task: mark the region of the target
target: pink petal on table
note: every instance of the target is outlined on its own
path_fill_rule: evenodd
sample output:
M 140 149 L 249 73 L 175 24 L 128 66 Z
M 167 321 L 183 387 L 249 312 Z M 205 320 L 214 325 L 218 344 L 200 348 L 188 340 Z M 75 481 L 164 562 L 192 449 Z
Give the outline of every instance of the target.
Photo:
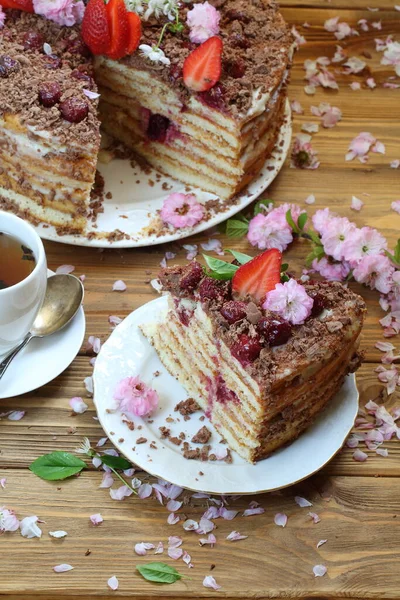
M 132 477 L 134 475 L 135 471 L 136 470 L 132 467 L 133 468 L 129 468 L 123 471 L 123 474 L 127 477 Z
M 324 539 L 320 540 L 317 544 L 317 548 L 318 548 L 325 544 L 328 540 L 327 539 Z
M 93 395 L 94 388 L 93 387 L 93 378 L 90 376 L 89 376 L 84 379 L 84 384 L 87 391 L 89 395 Z
M 390 168 L 396 169 L 400 167 L 400 159 L 396 159 L 390 162 Z
M 104 438 L 100 438 L 96 445 L 96 447 L 101 447 L 105 445 L 108 440 L 108 437 L 102 437 Z
M 237 515 L 239 511 L 231 510 L 226 509 L 224 506 L 222 506 L 219 511 L 219 516 L 223 518 L 225 520 L 233 520 Z
M 173 512 L 178 511 L 181 507 L 183 503 L 181 501 L 173 500 L 169 500 L 169 501 L 166 506 L 167 510 L 171 512 Z
M 303 114 L 304 112 L 304 110 L 298 100 L 293 100 L 291 103 L 291 110 L 297 114 Z
M 400 214 L 400 200 L 396 200 L 391 203 L 391 209 Z
M 288 518 L 286 514 L 282 513 L 277 513 L 274 518 L 274 523 L 278 526 L 285 527 L 287 523 Z
M 359 449 L 357 449 L 353 454 L 353 459 L 358 462 L 363 462 L 368 459 L 368 455 Z
M 255 507 L 257 508 L 253 508 L 247 509 L 244 511 L 242 516 L 246 517 L 256 515 L 263 514 L 265 511 L 266 510 L 262 507 Z
M 14 421 L 18 421 L 22 419 L 25 416 L 26 412 L 27 411 L 11 411 L 8 415 L 8 420 Z
M 173 559 L 176 560 L 177 560 L 182 557 L 183 553 L 183 549 L 181 548 L 174 548 L 169 547 L 167 551 L 168 556 Z
M 370 89 L 374 89 L 376 86 L 377 85 L 373 77 L 370 77 L 366 79 L 366 83 L 367 85 Z
M 68 535 L 66 531 L 60 530 L 56 531 L 49 531 L 49 535 L 54 538 L 59 539 L 66 537 Z
M 164 551 L 164 547 L 163 542 L 160 541 L 158 544 L 156 549 L 154 553 L 155 555 L 160 554 L 162 554 Z
M 79 414 L 83 414 L 88 409 L 88 405 L 85 403 L 81 397 L 73 397 L 69 402 L 69 404 L 74 413 Z
M 211 588 L 215 590 L 219 590 L 221 587 L 212 576 L 206 576 L 203 581 L 203 586 L 207 588 Z
M 240 533 L 236 531 L 233 531 L 225 538 L 230 541 L 235 541 L 245 539 L 249 538 L 248 537 L 248 536 L 240 534 Z
M 103 518 L 100 513 L 95 513 L 97 514 L 94 514 L 89 517 L 91 522 L 94 526 L 96 526 L 103 522 Z
M 320 577 L 325 575 L 327 571 L 327 567 L 326 567 L 323 565 L 315 565 L 313 568 L 313 572 L 315 577 Z
M 167 262 L 165 256 L 164 256 L 160 262 L 159 264 L 163 269 L 167 268 Z
M 97 355 L 100 351 L 101 347 L 101 342 L 100 338 L 92 335 L 88 337 L 87 348 L 88 350 L 92 349 Z
M 175 258 L 176 254 L 176 253 L 168 251 L 165 254 L 166 261 L 167 260 L 171 260 L 171 259 Z
M 6 485 L 6 478 L 1 478 L 0 481 L 0 487 L 4 489 L 5 489 Z
M 122 292 L 126 291 L 127 287 L 124 281 L 120 280 L 118 280 L 114 282 L 112 289 L 112 291 L 115 291 Z
M 114 500 L 122 500 L 126 497 L 129 497 L 133 492 L 128 486 L 124 485 L 118 488 L 119 489 L 114 490 L 110 488 L 109 493 L 110 491 L 110 497 Z
M 392 344 L 388 342 L 385 342 L 379 341 L 375 343 L 375 348 L 383 352 L 389 352 L 393 350 L 395 350 L 395 346 Z M 378 405 L 376 405 L 376 408 L 378 408 Z
M 118 589 L 119 585 L 119 582 L 116 576 L 113 576 L 108 579 L 107 584 L 110 589 L 114 591 Z
M 135 544 L 134 549 L 135 553 L 141 556 L 143 556 L 147 554 L 147 550 L 150 550 L 155 548 L 154 544 L 142 542 L 140 543 Z
M 199 541 L 200 546 L 209 545 L 210 545 L 213 547 L 216 542 L 216 538 L 214 534 L 209 534 L 207 538 L 200 538 Z
M 95 468 L 99 468 L 102 464 L 100 457 L 96 456 L 95 455 L 92 459 L 92 463 Z
M 301 129 L 301 130 L 306 132 L 309 133 L 315 133 L 319 131 L 319 125 L 316 123 L 310 122 L 306 122 L 302 124 Z
M 184 244 L 183 247 L 186 251 L 186 259 L 190 261 L 191 260 L 192 260 L 197 256 L 198 252 L 197 247 L 198 249 L 198 246 L 194 244 L 193 245 L 189 244 Z
M 199 523 L 199 527 L 196 531 L 196 533 L 201 534 L 206 534 L 210 532 L 215 528 L 215 524 L 213 522 L 206 518 L 202 517 Z
M 183 526 L 184 530 L 189 531 L 194 531 L 198 529 L 199 527 L 199 526 L 198 522 L 197 522 L 192 519 L 187 519 L 183 524 Z
M 358 82 L 355 81 L 351 83 L 350 82 L 349 86 L 352 90 L 356 91 L 361 89 L 361 84 Z
M 205 512 L 202 516 L 206 519 L 214 519 L 219 517 L 220 515 L 220 510 L 218 507 L 214 506 L 210 506 Z
M 385 145 L 381 142 L 377 141 L 371 148 L 372 152 L 381 154 L 385 154 Z
M 167 498 L 174 500 L 178 497 L 180 496 L 183 491 L 183 488 L 177 485 L 173 484 L 172 483 L 167 491 Z
M 304 498 L 299 496 L 295 496 L 295 501 L 297 505 L 303 508 L 304 507 L 308 507 L 312 506 L 312 503 L 308 501 L 308 500 Z
M 181 537 L 179 536 L 170 536 L 168 539 L 168 546 L 172 548 L 176 548 L 182 545 L 183 541 Z
M 213 251 L 219 255 L 224 255 L 224 251 L 222 249 L 222 245 L 220 240 L 214 238 L 210 238 L 207 242 L 203 243 L 201 243 L 201 246 L 204 250 L 209 251 Z
M 383 457 L 388 457 L 388 450 L 385 448 L 377 448 L 375 453 Z
M 80 281 L 81 281 L 83 284 L 86 278 L 86 275 L 84 274 L 83 274 L 79 276 Z
M 364 206 L 364 202 L 360 199 L 354 196 L 352 196 L 351 204 L 350 208 L 353 210 L 358 211 L 360 211 L 363 206 Z
M 38 516 L 29 516 L 21 520 L 20 525 L 20 531 L 22 536 L 28 538 L 41 537 L 42 533 L 41 529 L 37 525 L 38 520 Z
M 123 319 L 119 317 L 114 315 L 110 315 L 108 318 L 109 323 L 112 325 L 116 326 L 122 322 L 123 320 Z
M 308 516 L 310 516 L 313 521 L 314 524 L 316 524 L 320 522 L 321 520 L 317 513 L 311 512 L 310 513 L 309 511 Z
M 180 518 L 179 515 L 175 515 L 174 513 L 171 513 L 168 515 L 167 522 L 169 525 L 173 525 L 179 522 Z
M 62 573 L 67 572 L 74 569 L 72 568 L 75 568 L 68 564 L 59 564 L 61 565 L 54 566 L 53 569 L 56 573 Z
M 191 555 L 189 555 L 185 550 L 182 557 L 183 562 L 184 560 L 185 564 L 187 564 L 189 568 L 193 568 L 194 565 L 191 562 Z
M 143 499 L 148 498 L 152 493 L 152 489 L 153 491 L 152 485 L 148 483 L 145 483 L 140 486 L 138 490 L 138 494 L 139 498 Z
M 310 194 L 305 200 L 305 203 L 309 205 L 311 205 L 315 203 L 316 199 L 314 194 Z
M 58 267 L 55 272 L 57 274 L 69 274 L 73 272 L 75 270 L 75 266 L 66 264 Z
M 359 441 L 356 437 L 352 436 L 350 436 L 346 441 L 346 446 L 353 449 L 357 447 L 359 443 Z

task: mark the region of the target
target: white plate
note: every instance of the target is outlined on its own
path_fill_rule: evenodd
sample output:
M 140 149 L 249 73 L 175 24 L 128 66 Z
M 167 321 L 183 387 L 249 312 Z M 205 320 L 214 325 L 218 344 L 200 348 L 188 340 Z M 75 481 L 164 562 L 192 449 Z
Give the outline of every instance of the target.
M 44 239 L 81 246 L 104 247 L 134 247 L 155 245 L 184 238 L 212 227 L 231 217 L 254 201 L 272 182 L 282 167 L 289 149 L 291 138 L 291 115 L 289 102 L 287 100 L 284 124 L 280 132 L 275 151 L 270 159 L 266 161 L 256 179 L 239 194 L 237 203 L 229 206 L 226 210 L 213 213 L 210 219 L 190 228 L 172 229 L 163 235 L 149 234 L 146 230 L 157 211 L 162 207 L 164 199 L 173 192 L 187 192 L 187 186 L 167 176 L 161 176 L 153 169 L 144 171 L 138 166 L 132 168 L 129 160 L 113 160 L 107 164 L 98 164 L 98 169 L 105 180 L 105 193 L 111 192 L 112 198 L 103 201 L 104 212 L 98 215 L 95 225 L 89 224 L 88 233 L 94 233 L 96 237 L 88 240 L 87 235 L 58 235 L 54 227 L 40 225 L 35 227 L 40 236 Z M 117 229 L 128 235 L 129 239 L 110 242 L 98 236 L 112 232 Z M 192 187 L 191 190 L 201 202 L 217 198 L 217 196 Z M 168 185 L 168 191 L 162 188 L 163 183 Z M 149 179 L 155 184 L 150 186 Z
M 55 378 L 67 368 L 76 356 L 82 344 L 85 334 L 85 317 L 82 305 L 77 314 L 69 325 L 59 332 L 46 338 L 32 340 L 17 356 L 10 365 L 0 382 L 0 399 L 14 397 L 34 390 L 46 384 Z M 48 270 L 48 276 L 54 275 L 54 271 Z
M 173 436 L 185 431 L 188 441 L 205 424 L 213 433 L 211 440 L 213 450 L 226 447 L 218 443 L 220 436 L 208 421 L 199 422 L 202 412 L 195 413 L 187 422 L 173 409 L 178 402 L 187 398 L 185 390 L 164 368 L 155 351 L 141 333 L 138 326 L 143 323 L 156 320 L 167 307 L 167 298 L 163 296 L 148 303 L 133 312 L 116 328 L 103 346 L 95 364 L 94 375 L 94 401 L 102 427 L 115 446 L 133 463 L 150 473 L 185 488 L 219 494 L 247 494 L 280 489 L 302 480 L 322 468 L 342 446 L 353 425 L 358 409 L 358 395 L 354 375 L 347 377 L 343 386 L 328 407 L 308 430 L 289 446 L 279 450 L 270 457 L 253 465 L 249 464 L 234 453 L 232 465 L 222 461 L 206 462 L 184 459 L 179 447 L 161 438 L 159 426 L 168 426 Z M 154 414 L 148 420 L 128 415 L 135 424 L 135 431 L 130 431 L 123 422 L 120 411 L 107 412 L 115 407 L 113 395 L 117 383 L 123 378 L 137 375 L 158 392 L 160 403 Z M 147 438 L 147 443 L 137 444 L 136 440 L 140 437 Z M 169 415 L 175 419 L 175 423 L 165 422 Z M 157 450 L 150 447 L 151 441 L 156 441 Z M 155 377 L 157 370 L 162 374 Z

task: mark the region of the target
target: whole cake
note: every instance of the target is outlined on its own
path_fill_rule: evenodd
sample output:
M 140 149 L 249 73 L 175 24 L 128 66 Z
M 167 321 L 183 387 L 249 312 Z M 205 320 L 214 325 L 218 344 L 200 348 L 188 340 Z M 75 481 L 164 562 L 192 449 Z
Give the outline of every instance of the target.
M 293 39 L 273 0 L 213 0 L 209 2 L 179 3 L 174 0 L 127 1 L 128 12 L 123 0 L 89 0 L 85 9 L 81 0 L 76 0 L 75 9 L 81 6 L 82 25 L 65 26 L 58 24 L 72 21 L 42 10 L 51 21 L 31 12 L 45 3 L 41 0 L 0 0 L 0 5 L 6 8 L 6 21 L 0 33 L 0 207 L 18 212 L 31 219 L 53 224 L 70 232 L 85 231 L 100 141 L 100 120 L 103 129 L 162 172 L 190 185 L 215 194 L 222 200 L 229 200 L 255 177 L 273 150 L 284 118 L 287 93 L 286 89 L 293 52 Z M 30 13 L 7 9 L 22 4 Z
M 225 270 L 224 278 L 235 270 L 232 281 L 215 279 L 216 273 L 207 273 L 199 263 L 193 262 L 184 267 L 178 266 L 163 269 L 160 275 L 163 291 L 168 294 L 169 311 L 156 323 L 143 324 L 141 328 L 168 370 L 185 388 L 188 394 L 200 405 L 215 427 L 231 448 L 248 461 L 255 462 L 296 438 L 308 427 L 341 387 L 345 376 L 358 368 L 361 358 L 357 350 L 366 307 L 362 298 L 338 282 L 310 281 L 302 284 L 293 278 L 284 277 L 287 281 L 280 283 L 280 251 L 269 250 L 240 266 L 229 265 L 230 271 Z M 249 260 L 239 255 L 241 261 Z

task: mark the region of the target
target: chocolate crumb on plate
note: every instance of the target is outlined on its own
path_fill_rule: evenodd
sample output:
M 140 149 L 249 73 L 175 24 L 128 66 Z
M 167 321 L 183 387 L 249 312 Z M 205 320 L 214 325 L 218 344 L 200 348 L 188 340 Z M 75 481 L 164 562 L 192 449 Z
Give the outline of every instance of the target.
M 183 457 L 189 460 L 195 459 L 199 459 L 200 457 L 200 449 L 198 448 L 194 448 L 196 449 L 191 448 L 187 442 L 183 442 Z
M 193 398 L 190 397 L 185 400 L 180 402 L 176 405 L 174 410 L 179 412 L 182 416 L 193 414 L 195 412 L 199 410 L 201 410 L 201 408 L 198 404 Z
M 137 444 L 142 444 L 147 442 L 147 439 L 143 437 L 139 437 L 136 441 Z
M 179 438 L 175 436 L 174 437 L 170 437 L 169 440 L 174 444 L 178 446 L 182 443 L 182 440 Z
M 211 433 L 209 429 L 205 426 L 204 426 L 192 437 L 191 441 L 194 443 L 206 444 L 210 439 L 212 434 Z
M 159 429 L 161 433 L 161 439 L 169 438 L 171 433 L 170 429 L 164 426 L 160 426 Z

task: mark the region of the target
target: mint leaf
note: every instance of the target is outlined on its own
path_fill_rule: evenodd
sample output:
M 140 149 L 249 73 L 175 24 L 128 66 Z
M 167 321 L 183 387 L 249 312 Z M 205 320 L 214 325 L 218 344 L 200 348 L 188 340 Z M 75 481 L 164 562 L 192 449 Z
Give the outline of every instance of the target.
M 125 470 L 131 468 L 131 463 L 126 460 L 126 459 L 122 457 L 118 457 L 106 454 L 104 454 L 100 456 L 100 458 L 105 465 L 114 468 L 112 469 L 116 469 Z
M 182 577 L 175 568 L 161 562 L 153 562 L 143 565 L 137 565 L 136 567 L 139 572 L 146 580 L 158 583 L 171 584 L 182 578 Z
M 256 203 L 254 207 L 254 216 L 255 216 L 260 213 L 266 214 L 266 212 L 263 207 L 268 207 L 269 205 L 273 205 L 273 201 L 268 199 L 262 199 L 257 202 Z
M 308 218 L 308 217 L 307 213 L 301 213 L 298 218 L 298 227 L 300 230 L 301 231 L 303 230 Z
M 238 269 L 239 267 L 230 263 L 203 254 L 203 256 L 210 270 L 207 274 L 211 277 L 221 280 L 230 280 Z
M 247 234 L 248 230 L 248 222 L 246 221 L 235 219 L 228 219 L 226 226 L 226 235 L 229 237 L 241 237 Z
M 231 249 L 227 249 L 227 251 L 231 253 L 234 257 L 241 265 L 246 263 L 250 261 L 253 257 L 243 253 Z
M 49 481 L 63 480 L 76 474 L 86 467 L 86 463 L 74 455 L 67 452 L 57 451 L 39 457 L 28 467 L 34 474 L 43 479 Z
M 286 213 L 286 220 L 289 225 L 294 233 L 299 233 L 299 229 L 298 227 L 295 223 L 292 216 L 290 208 Z

